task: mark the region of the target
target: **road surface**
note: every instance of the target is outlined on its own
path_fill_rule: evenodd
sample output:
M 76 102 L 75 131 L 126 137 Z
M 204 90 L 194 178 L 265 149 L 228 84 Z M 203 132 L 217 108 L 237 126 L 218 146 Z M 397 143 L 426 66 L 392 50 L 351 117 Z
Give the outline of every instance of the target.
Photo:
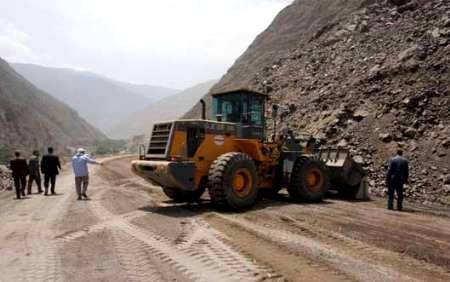
M 386 211 L 384 201 L 354 202 L 339 200 L 328 200 L 320 204 L 294 204 L 282 193 L 277 199 L 263 199 L 251 210 L 241 213 L 218 213 L 210 206 L 206 196 L 201 204 L 175 204 L 169 201 L 159 189 L 134 176 L 129 169 L 130 158 L 116 158 L 106 162 L 105 167 L 91 167 L 91 182 L 88 193 L 91 201 L 77 201 L 74 191 L 73 177 L 68 167 L 58 179 L 57 195 L 46 197 L 34 194 L 24 200 L 14 200 L 13 191 L 0 192 L 0 281 L 450 281 L 450 214 L 448 209 L 434 209 L 409 206 L 405 212 Z

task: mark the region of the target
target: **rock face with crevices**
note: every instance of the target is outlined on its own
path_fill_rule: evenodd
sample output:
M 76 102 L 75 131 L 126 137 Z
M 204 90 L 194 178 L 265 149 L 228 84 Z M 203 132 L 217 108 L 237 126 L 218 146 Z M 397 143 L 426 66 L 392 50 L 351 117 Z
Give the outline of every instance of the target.
M 213 88 L 213 92 L 244 87 L 269 93 L 272 103 L 282 104 L 290 111 L 286 121 L 297 131 L 306 131 L 312 134 L 325 145 L 343 144 L 349 147 L 354 155 L 362 157 L 369 173 L 371 193 L 382 196 L 385 188 L 385 163 L 399 146 L 405 150 L 411 166 L 411 182 L 406 191 L 408 198 L 426 202 L 450 203 L 450 190 L 445 182 L 450 171 L 450 2 L 442 0 L 369 1 L 319 0 L 297 0 L 281 12 L 268 29 L 258 36 L 250 47 L 236 62 L 218 84 Z M 198 105 L 187 116 L 199 116 Z

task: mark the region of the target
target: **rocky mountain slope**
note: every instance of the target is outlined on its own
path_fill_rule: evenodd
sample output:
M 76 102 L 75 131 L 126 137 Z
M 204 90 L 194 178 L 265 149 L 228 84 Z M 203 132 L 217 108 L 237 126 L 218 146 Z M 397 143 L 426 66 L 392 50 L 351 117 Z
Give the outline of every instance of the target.
M 70 69 L 52 68 L 28 64 L 13 64 L 15 70 L 41 89 L 67 104 L 79 112 L 82 117 L 95 126 L 105 132 L 109 130 L 120 122 L 132 113 L 144 108 L 144 107 L 157 100 L 177 92 L 176 90 L 153 86 L 141 85 L 135 85 L 112 80 L 99 75 L 88 72 L 78 71 Z
M 217 81 L 218 80 L 212 80 L 194 86 L 174 95 L 165 98 L 150 105 L 144 109 L 134 113 L 131 115 L 120 124 L 107 132 L 108 135 L 117 138 L 126 138 L 137 135 L 148 134 L 150 133 L 154 122 L 173 120 L 179 118 L 184 114 L 198 101 L 204 96 Z
M 86 145 L 105 137 L 101 132 L 90 125 L 84 120 L 73 110 L 63 103 L 37 88 L 12 69 L 6 61 L 0 59 L 0 147 L 5 147 L 15 149 L 22 149 L 29 152 L 35 149 L 43 149 L 50 145 L 62 149 L 68 146 Z
M 280 13 L 269 28 L 261 34 L 215 87 L 213 91 L 243 87 L 268 92 L 272 102 L 284 105 L 290 112 L 287 122 L 298 131 L 307 131 L 315 136 L 325 144 L 349 147 L 354 154 L 363 157 L 369 172 L 371 193 L 382 195 L 385 187 L 384 180 L 386 161 L 398 147 L 404 148 L 411 164 L 411 182 L 406 191 L 408 198 L 426 202 L 431 201 L 450 205 L 450 1 L 439 0 L 297 0 Z M 194 110 L 189 117 L 200 114 Z

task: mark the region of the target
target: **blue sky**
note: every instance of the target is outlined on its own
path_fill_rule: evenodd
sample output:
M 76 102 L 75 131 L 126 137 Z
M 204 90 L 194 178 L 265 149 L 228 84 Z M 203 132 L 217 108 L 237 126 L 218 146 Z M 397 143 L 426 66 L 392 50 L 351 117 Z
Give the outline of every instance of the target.
M 95 72 L 116 79 L 133 83 L 152 84 L 182 89 L 206 80 L 221 77 L 258 34 L 268 26 L 279 11 L 289 4 L 291 0 L 128 0 L 0 0 L 0 57 L 12 62 L 34 63 L 49 66 L 73 68 Z

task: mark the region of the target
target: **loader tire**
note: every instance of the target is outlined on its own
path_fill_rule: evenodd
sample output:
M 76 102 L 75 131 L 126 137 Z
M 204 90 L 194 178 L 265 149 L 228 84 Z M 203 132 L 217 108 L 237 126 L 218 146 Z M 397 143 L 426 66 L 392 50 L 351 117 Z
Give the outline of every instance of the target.
M 258 194 L 258 190 L 256 186 L 257 181 L 256 167 L 252 159 L 244 153 L 233 152 L 219 156 L 213 163 L 209 171 L 209 178 L 208 189 L 211 200 L 214 205 L 219 208 L 223 208 L 240 209 L 251 206 L 256 202 Z
M 292 170 L 290 183 L 287 190 L 291 198 L 296 201 L 309 202 L 320 202 L 325 197 L 330 185 L 328 172 L 325 165 L 319 160 L 311 159 L 306 157 L 302 157 L 297 159 Z
M 175 188 L 163 187 L 163 191 L 165 195 L 177 203 L 188 202 L 195 202 L 199 200 L 205 190 L 205 187 L 197 189 L 199 190 L 193 191 L 183 191 Z

